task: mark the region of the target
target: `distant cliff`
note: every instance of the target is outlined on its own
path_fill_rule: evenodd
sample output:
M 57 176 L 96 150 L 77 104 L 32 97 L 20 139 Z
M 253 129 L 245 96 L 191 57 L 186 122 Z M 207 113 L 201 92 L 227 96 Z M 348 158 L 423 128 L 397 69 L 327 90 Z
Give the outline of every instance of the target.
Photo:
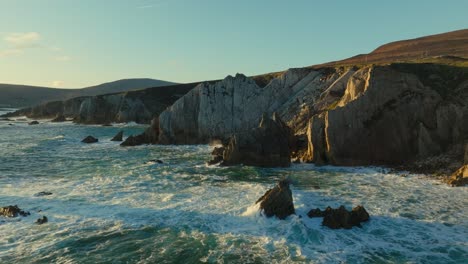
M 63 101 L 57 101 L 19 110 L 15 112 L 7 114 L 6 116 L 26 116 L 32 118 L 52 118 L 60 114 L 68 118 L 72 118 L 76 123 L 91 124 L 102 124 L 114 122 L 128 122 L 132 121 L 140 123 L 150 123 L 153 117 L 156 116 L 175 101 L 199 83 L 191 83 L 189 84 L 183 84 L 152 88 L 141 90 L 118 93 L 84 97 L 79 97 Z
M 22 107 L 28 107 L 48 102 L 70 99 L 76 97 L 100 95 L 101 94 L 115 93 L 133 90 L 143 89 L 153 87 L 166 86 L 176 84 L 170 82 L 151 79 L 124 79 L 116 81 L 105 83 L 99 85 L 78 89 L 60 89 L 45 87 L 39 87 L 22 85 L 0 84 L 0 106 L 8 106 L 17 108 Z

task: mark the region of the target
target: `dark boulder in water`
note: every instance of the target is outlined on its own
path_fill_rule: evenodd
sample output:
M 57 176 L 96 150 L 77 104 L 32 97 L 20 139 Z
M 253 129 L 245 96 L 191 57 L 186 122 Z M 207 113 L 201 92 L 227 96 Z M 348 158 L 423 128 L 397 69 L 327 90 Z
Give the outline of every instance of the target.
M 339 228 L 349 229 L 355 226 L 361 227 L 361 222 L 369 221 L 369 215 L 365 208 L 360 205 L 354 208 L 353 208 L 351 212 L 347 210 L 344 206 L 340 206 L 339 208 L 335 209 L 328 207 L 322 212 L 319 208 L 310 210 L 307 215 L 311 218 L 314 217 L 323 217 L 322 225 L 326 226 L 333 229 L 341 229 Z
M 81 141 L 81 142 L 86 143 L 94 143 L 98 142 L 98 139 L 91 136 L 88 136 Z
M 144 134 L 140 134 L 140 135 L 133 136 L 135 135 L 130 135 L 125 141 L 120 144 L 120 146 L 126 147 L 129 146 L 136 146 L 138 145 L 147 144 L 146 138 L 145 138 Z
M 111 140 L 112 141 L 123 141 L 123 131 L 119 131 Z
M 62 114 L 57 114 L 57 115 L 53 120 L 52 118 L 51 122 L 64 122 L 66 121 L 66 117 Z
M 31 121 L 33 122 L 29 122 L 28 125 L 37 125 L 40 123 L 37 121 Z
M 24 217 L 30 215 L 30 213 L 21 209 L 16 205 L 12 206 L 11 204 L 10 206 L 8 206 L 0 208 L 0 216 L 9 217 L 16 217 L 19 215 Z
M 43 216 L 43 217 L 36 220 L 36 224 L 40 225 L 48 222 L 48 218 L 45 216 Z
M 43 191 L 35 194 L 33 195 L 37 197 L 42 196 L 48 196 L 53 194 L 54 193 L 50 192 Z
M 161 164 L 165 163 L 161 160 L 157 159 L 151 159 L 153 160 L 149 160 L 149 162 Z
M 293 202 L 292 193 L 291 189 L 289 188 L 290 180 L 281 180 L 275 187 L 267 191 L 261 198 L 257 200 L 256 204 L 260 202 L 260 208 L 265 216 L 270 217 L 275 216 L 280 219 L 284 219 L 291 214 L 295 214 L 295 210 Z

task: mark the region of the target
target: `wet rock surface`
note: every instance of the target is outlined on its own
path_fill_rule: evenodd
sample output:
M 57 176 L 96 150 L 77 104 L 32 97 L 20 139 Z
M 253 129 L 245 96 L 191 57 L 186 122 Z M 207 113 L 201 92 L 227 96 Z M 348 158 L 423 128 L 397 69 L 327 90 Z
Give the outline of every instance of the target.
M 260 208 L 265 216 L 270 217 L 275 216 L 280 219 L 284 219 L 291 214 L 295 214 L 295 210 L 292 196 L 292 192 L 289 186 L 290 184 L 289 180 L 281 180 L 275 187 L 267 191 L 262 197 L 257 200 L 256 204 L 260 203 Z
M 16 205 L 12 206 L 11 204 L 10 206 L 8 206 L 0 208 L 0 216 L 9 217 L 14 217 L 21 216 L 25 217 L 30 215 L 30 213 L 21 209 Z
M 37 121 L 32 121 L 27 124 L 29 125 L 37 125 L 40 123 Z

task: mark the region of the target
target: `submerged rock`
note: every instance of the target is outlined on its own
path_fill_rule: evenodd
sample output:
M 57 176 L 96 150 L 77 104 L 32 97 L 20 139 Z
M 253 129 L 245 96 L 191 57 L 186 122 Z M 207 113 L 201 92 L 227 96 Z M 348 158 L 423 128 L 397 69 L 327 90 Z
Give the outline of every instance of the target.
M 310 210 L 307 215 L 311 218 L 316 217 L 323 217 L 322 225 L 326 226 L 333 229 L 341 229 L 339 228 L 349 229 L 355 226 L 361 227 L 361 222 L 368 221 L 370 217 L 368 213 L 365 208 L 359 205 L 353 208 L 351 212 L 347 210 L 344 206 L 340 206 L 339 208 L 335 209 L 328 207 L 323 211 L 318 208 Z
M 275 112 L 271 118 L 264 114 L 258 127 L 247 133 L 242 133 L 234 134 L 230 139 L 229 143 L 223 153 L 223 165 L 233 165 L 240 164 L 264 167 L 288 167 L 291 163 L 290 141 L 291 135 L 291 131 Z
M 40 192 L 33 195 L 37 197 L 42 196 L 48 196 L 54 194 L 51 192 L 44 191 Z
M 16 217 L 19 215 L 24 217 L 30 215 L 30 213 L 21 209 L 16 205 L 12 206 L 11 204 L 10 206 L 8 206 L 0 208 L 0 216 L 9 217 Z
M 153 160 L 149 160 L 149 162 L 158 163 L 159 164 L 163 164 L 163 161 L 158 159 L 151 159 Z
M 57 114 L 57 115 L 53 120 L 52 118 L 51 122 L 64 122 L 66 121 L 66 117 L 62 114 Z
M 48 222 L 48 218 L 45 216 L 43 216 L 43 217 L 36 220 L 36 224 L 40 225 Z
M 29 122 L 28 125 L 37 125 L 40 123 L 37 121 L 31 121 L 33 122 Z
M 260 208 L 265 216 L 270 217 L 275 216 L 280 219 L 284 219 L 291 214 L 295 214 L 295 210 L 293 202 L 292 193 L 289 187 L 289 180 L 281 180 L 275 187 L 267 191 L 262 197 L 257 200 L 256 204 L 260 203 Z
M 111 140 L 112 141 L 122 141 L 123 139 L 123 131 L 119 131 Z
M 94 136 L 88 136 L 81 141 L 81 142 L 86 143 L 94 143 L 98 142 L 98 139 L 93 137 Z

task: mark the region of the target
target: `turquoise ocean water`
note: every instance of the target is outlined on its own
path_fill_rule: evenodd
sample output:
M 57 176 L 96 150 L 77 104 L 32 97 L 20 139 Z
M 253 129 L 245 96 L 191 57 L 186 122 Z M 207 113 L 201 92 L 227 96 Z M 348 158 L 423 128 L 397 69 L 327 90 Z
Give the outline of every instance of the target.
M 18 218 L 0 218 L 0 263 L 294 263 L 468 263 L 468 187 L 452 188 L 423 176 L 392 173 L 383 168 L 316 167 L 311 164 L 296 164 L 286 169 L 267 169 L 237 166 L 226 168 L 205 165 L 212 147 L 203 145 L 191 146 L 143 146 L 124 148 L 109 140 L 121 129 L 126 135 L 140 133 L 145 127 L 134 124 L 117 124 L 112 127 L 75 125 L 70 122 L 53 124 L 48 122 L 29 127 L 24 119 L 17 121 L 0 121 L 0 206 L 16 205 L 31 212 L 31 216 Z M 284 176 L 293 179 L 292 191 L 297 214 L 283 221 L 261 217 L 253 203 Z M 305 215 L 311 208 L 342 205 L 350 207 L 362 204 L 371 215 L 371 220 L 359 228 L 348 230 L 332 230 L 321 226 L 320 219 L 310 219 Z M 99 143 L 86 145 L 79 141 L 89 134 L 99 138 Z M 34 225 L 35 220 L 45 215 L 50 221 L 43 225 Z M 50 196 L 33 196 L 40 191 L 53 192 Z M 153 159 L 161 159 L 163 164 L 148 162 Z

